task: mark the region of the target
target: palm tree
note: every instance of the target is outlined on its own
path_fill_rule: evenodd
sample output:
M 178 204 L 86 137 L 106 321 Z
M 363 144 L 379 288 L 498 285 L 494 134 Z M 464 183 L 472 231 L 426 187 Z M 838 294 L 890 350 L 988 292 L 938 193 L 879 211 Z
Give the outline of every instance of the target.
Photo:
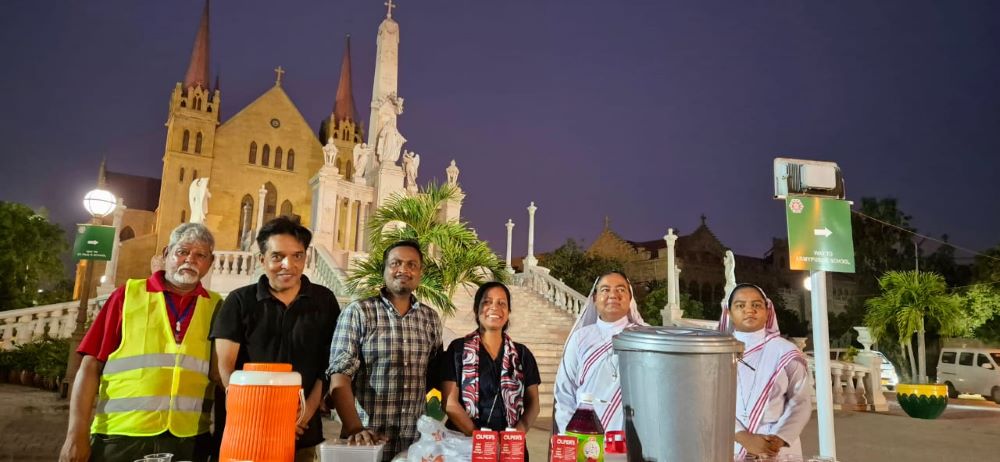
M 354 263 L 346 285 L 350 291 L 361 296 L 373 296 L 384 285 L 383 274 L 384 269 L 383 252 L 389 245 L 400 240 L 409 239 L 418 241 L 425 256 L 424 266 L 420 285 L 417 290 L 418 297 L 437 308 L 445 315 L 452 315 L 455 310 L 452 299 L 457 288 L 465 283 L 480 284 L 492 279 L 507 282 L 508 276 L 504 264 L 484 241 L 480 240 L 466 223 L 441 220 L 438 212 L 445 203 L 458 197 L 459 191 L 453 186 L 430 183 L 422 193 L 414 196 L 394 195 L 381 207 L 376 210 L 368 223 L 370 250 L 368 257 Z
M 915 271 L 888 271 L 878 281 L 883 295 L 869 299 L 865 302 L 868 312 L 865 317 L 865 324 L 876 339 L 893 340 L 903 348 L 911 340 L 913 333 L 917 334 L 917 370 L 915 375 L 920 383 L 926 383 L 925 333 L 928 327 L 935 328 L 943 334 L 949 335 L 962 332 L 965 324 L 959 296 L 949 294 L 947 284 L 941 275 L 930 272 L 919 273 Z M 911 372 L 914 367 L 914 361 L 911 354 L 910 360 Z

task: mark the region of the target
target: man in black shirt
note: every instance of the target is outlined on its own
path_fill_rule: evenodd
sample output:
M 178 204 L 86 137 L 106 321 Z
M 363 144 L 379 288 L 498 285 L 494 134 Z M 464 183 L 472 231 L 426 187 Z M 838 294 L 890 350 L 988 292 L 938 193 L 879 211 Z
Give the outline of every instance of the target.
M 320 415 L 317 411 L 325 388 L 324 375 L 329 362 L 328 350 L 340 311 L 336 298 L 329 289 L 312 283 L 303 274 L 307 250 L 312 237 L 309 230 L 286 217 L 279 217 L 264 224 L 257 237 L 264 273 L 257 283 L 237 289 L 229 294 L 221 309 L 217 310 L 210 335 L 215 342 L 222 385 L 228 387 L 231 374 L 247 363 L 289 363 L 302 377 L 302 385 L 306 398 L 305 417 L 297 430 L 295 461 L 313 461 L 316 455 L 316 446 L 323 441 Z M 216 421 L 217 428 L 224 423 Z

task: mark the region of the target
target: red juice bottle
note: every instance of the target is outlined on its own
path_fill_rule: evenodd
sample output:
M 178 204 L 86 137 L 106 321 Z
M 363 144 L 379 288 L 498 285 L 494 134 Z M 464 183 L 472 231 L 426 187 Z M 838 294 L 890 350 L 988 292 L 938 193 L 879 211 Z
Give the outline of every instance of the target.
M 581 402 L 566 427 L 566 435 L 577 438 L 578 442 L 577 451 L 577 462 L 604 462 L 604 443 L 605 431 L 594 410 L 592 394 L 582 393 Z

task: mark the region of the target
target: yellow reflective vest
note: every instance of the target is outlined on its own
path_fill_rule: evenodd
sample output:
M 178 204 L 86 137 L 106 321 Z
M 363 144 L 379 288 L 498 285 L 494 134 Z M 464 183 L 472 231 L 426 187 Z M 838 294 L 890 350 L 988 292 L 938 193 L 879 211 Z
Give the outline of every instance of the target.
M 208 432 L 214 389 L 209 377 L 211 343 L 208 337 L 213 313 L 221 299 L 217 293 L 209 292 L 210 297 L 198 297 L 183 341 L 177 345 L 168 317 L 164 292 L 147 292 L 145 279 L 135 279 L 127 281 L 122 317 L 122 341 L 118 349 L 109 355 L 101 376 L 96 410 L 91 432 L 97 434 L 140 436 L 152 436 L 168 431 L 176 437 L 189 437 Z

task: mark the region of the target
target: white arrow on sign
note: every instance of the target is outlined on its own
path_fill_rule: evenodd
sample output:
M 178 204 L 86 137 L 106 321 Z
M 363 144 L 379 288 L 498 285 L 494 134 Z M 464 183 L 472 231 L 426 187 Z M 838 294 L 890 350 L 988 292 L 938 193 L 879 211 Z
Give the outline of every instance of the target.
M 99 241 L 95 240 L 91 240 L 87 241 L 87 244 L 91 245 L 95 245 L 99 243 Z
M 830 237 L 828 236 L 832 235 L 832 231 L 825 227 L 821 229 L 814 229 L 814 235 L 817 236 Z

